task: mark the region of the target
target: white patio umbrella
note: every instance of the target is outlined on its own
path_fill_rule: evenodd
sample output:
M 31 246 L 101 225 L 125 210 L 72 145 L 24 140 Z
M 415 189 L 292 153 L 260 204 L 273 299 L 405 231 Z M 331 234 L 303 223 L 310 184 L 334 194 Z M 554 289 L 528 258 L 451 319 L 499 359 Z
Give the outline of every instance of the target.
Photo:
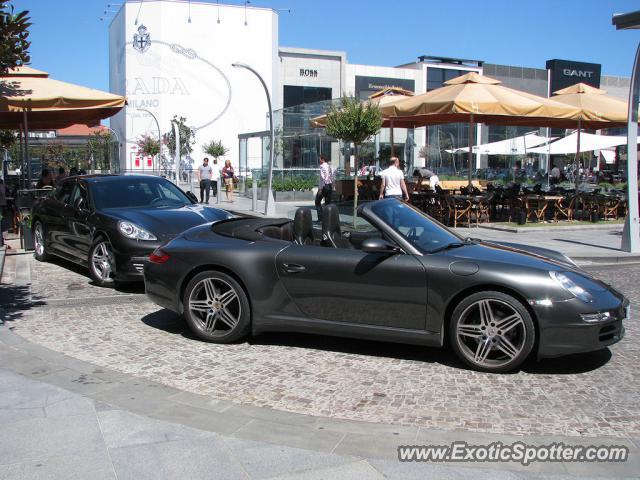
M 548 142 L 557 137 L 545 137 L 532 132 L 519 137 L 473 146 L 473 153 L 477 153 L 489 155 L 524 155 L 530 152 L 532 148 Z M 469 147 L 465 147 L 452 150 L 445 150 L 450 153 L 465 152 L 469 152 Z
M 614 136 L 598 135 L 582 132 L 580 134 L 580 140 L 578 140 L 578 133 L 575 132 L 567 136 L 551 143 L 545 146 L 536 147 L 528 150 L 528 153 L 536 153 L 556 155 L 575 154 L 577 151 L 582 152 L 607 149 L 626 144 L 627 140 L 627 136 Z

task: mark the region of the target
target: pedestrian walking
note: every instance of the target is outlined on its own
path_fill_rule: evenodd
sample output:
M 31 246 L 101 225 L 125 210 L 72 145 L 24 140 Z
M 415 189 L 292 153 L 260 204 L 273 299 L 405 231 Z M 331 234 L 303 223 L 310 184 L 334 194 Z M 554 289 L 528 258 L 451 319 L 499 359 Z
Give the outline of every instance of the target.
M 226 193 L 227 202 L 234 203 L 233 196 L 234 182 L 236 179 L 233 167 L 232 168 L 231 160 L 227 159 L 221 173 L 225 185 Z
M 217 198 L 218 192 L 218 183 L 221 174 L 220 167 L 216 158 L 213 159 L 213 164 L 211 165 L 212 169 L 211 184 L 212 186 L 213 196 Z
M 382 179 L 382 183 L 380 193 L 380 199 L 385 198 L 396 198 L 401 200 L 404 198 L 408 199 L 409 197 L 404 177 L 404 173 L 399 167 L 400 162 L 398 157 L 391 157 L 388 168 L 382 171 L 380 175 Z
M 320 174 L 319 187 L 315 199 L 315 205 L 317 211 L 318 221 L 322 221 L 322 211 L 321 207 L 323 198 L 325 205 L 330 204 L 332 195 L 335 172 L 332 168 L 329 162 L 324 155 L 320 155 Z
M 198 167 L 198 177 L 200 188 L 200 203 L 209 203 L 210 190 L 212 174 L 212 167 L 208 164 L 209 160 L 205 157 L 203 160 L 203 164 Z

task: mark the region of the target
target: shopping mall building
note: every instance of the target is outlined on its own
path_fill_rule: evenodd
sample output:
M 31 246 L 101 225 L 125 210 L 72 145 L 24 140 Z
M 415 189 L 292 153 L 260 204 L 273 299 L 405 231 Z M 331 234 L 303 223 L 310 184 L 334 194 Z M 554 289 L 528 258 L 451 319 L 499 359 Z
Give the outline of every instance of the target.
M 271 96 L 277 133 L 276 168 L 316 168 L 319 155 L 326 154 L 342 169 L 351 156 L 349 147 L 326 136 L 323 130 L 311 128 L 308 119 L 324 112 L 330 103 L 345 93 L 364 99 L 383 87 L 399 87 L 419 94 L 442 86 L 445 81 L 470 71 L 481 73 L 502 81 L 504 85 L 543 96 L 579 81 L 607 90 L 610 95 L 627 100 L 630 78 L 603 75 L 601 65 L 580 61 L 550 60 L 544 65 L 529 67 L 492 64 L 479 60 L 422 56 L 412 59 L 400 59 L 396 67 L 350 64 L 347 52 L 304 49 L 280 46 L 278 39 L 278 12 L 270 9 L 183 0 L 125 1 L 109 26 L 111 92 L 128 95 L 128 106 L 110 122 L 121 138 L 121 169 L 143 171 L 158 167 L 154 160 L 141 158 L 137 153 L 136 139 L 145 134 L 155 135 L 169 131 L 173 116 L 184 117 L 197 134 L 191 157 L 197 163 L 203 157 L 202 144 L 211 140 L 221 140 L 230 149 L 227 158 L 242 169 L 261 169 L 268 158 L 268 111 L 265 93 L 259 79 L 246 69 L 232 67 L 237 61 L 249 65 L 260 74 Z M 468 124 L 451 124 L 417 129 L 396 129 L 394 139 L 395 150 L 409 167 L 428 163 L 435 166 L 463 160 L 445 151 L 468 145 Z M 538 128 L 481 126 L 475 132 L 475 143 L 485 143 L 516 136 Z M 389 129 L 384 129 L 362 151 L 366 163 L 374 163 L 390 156 Z M 476 167 L 486 167 L 492 160 L 478 153 L 475 158 Z M 426 49 L 417 43 L 416 50 Z

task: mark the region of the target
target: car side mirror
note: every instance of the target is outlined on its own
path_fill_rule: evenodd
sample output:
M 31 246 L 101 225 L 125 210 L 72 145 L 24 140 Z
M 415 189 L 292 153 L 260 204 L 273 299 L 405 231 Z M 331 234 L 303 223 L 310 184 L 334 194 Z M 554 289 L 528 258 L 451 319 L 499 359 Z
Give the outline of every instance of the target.
M 198 203 L 198 199 L 194 193 L 190 191 L 188 191 L 187 190 L 186 195 L 192 202 L 197 204 Z
M 401 252 L 400 248 L 388 241 L 382 238 L 377 237 L 373 237 L 364 240 L 361 245 L 361 251 L 368 253 L 380 253 L 392 255 Z

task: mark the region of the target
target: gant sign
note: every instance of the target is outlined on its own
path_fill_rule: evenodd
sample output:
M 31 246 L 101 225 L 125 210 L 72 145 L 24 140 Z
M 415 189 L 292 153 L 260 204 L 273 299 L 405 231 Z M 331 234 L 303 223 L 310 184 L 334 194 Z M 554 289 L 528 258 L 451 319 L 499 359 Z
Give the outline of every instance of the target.
M 572 69 L 565 68 L 564 70 L 563 68 L 563 73 L 565 76 L 583 78 L 592 78 L 594 73 L 593 71 L 589 71 Z
M 554 59 L 546 62 L 546 66 L 550 73 L 550 93 L 562 89 L 580 82 L 586 83 L 599 89 L 600 83 L 601 65 L 589 63 L 564 60 Z

